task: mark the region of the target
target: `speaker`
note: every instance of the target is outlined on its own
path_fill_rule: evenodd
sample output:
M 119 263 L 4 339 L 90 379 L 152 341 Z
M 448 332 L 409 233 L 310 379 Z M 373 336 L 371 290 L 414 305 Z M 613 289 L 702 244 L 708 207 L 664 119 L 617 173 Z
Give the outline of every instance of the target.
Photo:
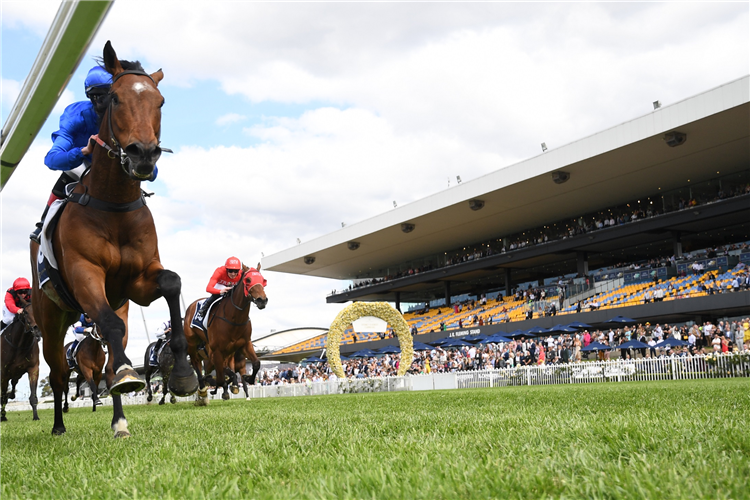
M 557 171 L 552 173 L 552 177 L 553 181 L 557 184 L 562 184 L 568 181 L 570 177 L 570 173 L 562 171 Z

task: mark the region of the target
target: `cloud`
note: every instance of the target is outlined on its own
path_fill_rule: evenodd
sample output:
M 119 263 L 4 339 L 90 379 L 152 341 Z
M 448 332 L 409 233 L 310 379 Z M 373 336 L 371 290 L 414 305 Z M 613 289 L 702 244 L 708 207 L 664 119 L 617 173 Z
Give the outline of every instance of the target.
M 229 113 L 224 115 L 223 115 L 216 119 L 215 124 L 222 127 L 226 126 L 246 120 L 248 118 L 244 115 L 241 115 L 237 113 Z

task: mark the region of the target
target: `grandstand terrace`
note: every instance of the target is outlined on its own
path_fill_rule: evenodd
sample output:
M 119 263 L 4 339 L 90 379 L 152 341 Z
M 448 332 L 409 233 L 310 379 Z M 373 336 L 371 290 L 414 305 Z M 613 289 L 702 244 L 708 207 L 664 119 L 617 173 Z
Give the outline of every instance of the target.
M 737 250 L 699 276 L 690 270 L 698 250 L 741 244 L 750 240 L 750 76 L 742 78 L 527 160 L 457 186 L 264 258 L 264 269 L 351 281 L 353 286 L 325 298 L 330 304 L 351 301 L 388 301 L 397 304 L 431 304 L 426 314 L 406 313 L 406 317 L 423 342 L 446 336 L 439 328 L 457 329 L 459 318 L 464 326 L 487 333 L 578 321 L 597 325 L 618 313 L 644 321 L 696 321 L 702 318 L 747 314 L 750 310 L 749 292 L 727 290 L 735 265 L 748 256 Z M 557 298 L 558 316 L 544 316 L 544 308 L 536 308 L 527 321 L 528 303 L 514 300 L 515 289 L 548 285 L 547 303 L 559 292 L 555 285 L 560 278 L 571 284 Z M 476 310 L 455 313 L 451 304 L 484 295 L 489 299 L 481 315 L 493 324 L 469 325 Z M 606 273 L 622 262 L 665 261 L 674 256 L 669 266 L 654 267 L 654 275 L 642 271 Z M 341 353 L 352 352 L 371 339 L 374 347 L 390 343 L 373 334 L 369 337 L 348 332 Z M 284 355 L 313 351 L 324 346 L 324 334 L 301 351 L 287 345 Z M 645 300 L 659 288 L 665 289 L 664 301 Z M 577 309 L 577 301 L 599 307 Z M 583 290 L 573 287 L 588 281 Z

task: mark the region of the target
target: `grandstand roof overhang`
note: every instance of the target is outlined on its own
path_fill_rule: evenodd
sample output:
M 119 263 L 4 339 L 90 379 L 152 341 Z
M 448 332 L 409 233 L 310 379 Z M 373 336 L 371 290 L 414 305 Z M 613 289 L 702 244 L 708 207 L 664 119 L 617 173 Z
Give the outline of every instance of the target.
M 564 146 L 449 189 L 264 258 L 263 267 L 268 270 L 337 279 L 355 279 L 372 271 L 476 242 L 488 240 L 632 200 L 683 186 L 689 181 L 694 183 L 747 169 L 750 155 L 750 77 L 744 77 Z M 687 141 L 679 147 L 669 147 L 665 142 L 665 133 L 678 131 L 687 135 Z M 561 170 L 570 174 L 569 180 L 561 184 L 554 183 L 552 173 Z M 471 210 L 469 200 L 481 199 L 485 206 L 478 211 Z M 400 229 L 403 223 L 413 224 L 415 229 L 407 234 Z M 356 240 L 360 247 L 353 252 L 346 244 Z

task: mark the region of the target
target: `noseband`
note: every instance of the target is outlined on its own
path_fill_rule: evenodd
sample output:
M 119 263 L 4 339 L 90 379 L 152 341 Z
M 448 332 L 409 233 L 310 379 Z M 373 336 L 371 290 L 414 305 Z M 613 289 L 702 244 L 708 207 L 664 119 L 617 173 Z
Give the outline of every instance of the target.
M 130 177 L 134 177 L 130 168 L 132 161 L 116 138 L 113 129 L 112 123 L 113 107 L 112 90 L 110 86 L 110 90 L 108 94 L 110 98 L 107 107 L 107 117 L 109 136 L 116 150 L 97 137 L 96 142 L 108 151 L 108 155 L 111 159 L 115 159 L 119 158 L 121 167 L 126 175 Z M 156 87 L 156 83 L 150 75 L 140 70 L 125 70 L 112 78 L 112 86 L 120 78 L 125 75 L 135 75 L 148 77 Z M 171 149 L 158 147 L 161 152 L 174 153 Z M 143 179 L 136 177 L 136 180 L 142 181 L 148 179 Z

